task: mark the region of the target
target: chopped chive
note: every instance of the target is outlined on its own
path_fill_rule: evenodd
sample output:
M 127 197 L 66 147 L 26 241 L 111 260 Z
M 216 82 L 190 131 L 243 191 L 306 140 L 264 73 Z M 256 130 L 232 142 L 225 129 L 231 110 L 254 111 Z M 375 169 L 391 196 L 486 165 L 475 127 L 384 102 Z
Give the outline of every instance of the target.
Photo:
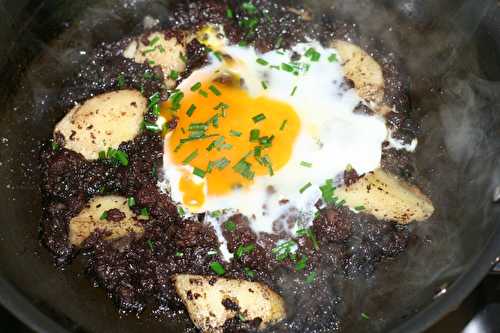
M 275 47 L 277 49 L 281 48 L 282 43 L 283 41 L 283 37 L 281 36 L 279 36 L 276 42 Z
M 206 171 L 203 170 L 196 167 L 195 167 L 193 171 L 193 174 L 201 178 L 204 178 L 206 174 Z
M 303 186 L 299 191 L 301 194 L 305 192 L 308 188 L 312 186 L 312 184 L 313 183 L 309 182 Z
M 151 40 L 149 42 L 148 46 L 153 46 L 161 39 L 159 38 L 161 37 L 157 36 L 155 37 Z
M 238 44 L 239 47 L 244 47 L 248 46 L 248 42 L 247 42 L 243 40 L 241 40 Z
M 294 96 L 296 92 L 298 87 L 296 86 L 295 85 L 290 95 L 293 96 Z
M 125 83 L 125 78 L 123 73 L 120 73 L 117 78 L 117 84 L 118 88 L 120 88 L 124 87 Z
M 157 133 L 161 131 L 162 130 L 157 124 L 148 122 L 147 121 L 143 121 L 142 126 L 145 129 L 151 132 Z
M 336 54 L 331 54 L 328 59 L 329 62 L 336 62 L 338 61 L 337 56 Z
M 363 313 L 361 313 L 361 317 L 366 320 L 369 320 L 370 318 L 367 314 Z
M 317 274 L 315 271 L 312 271 L 306 278 L 305 283 L 310 284 L 311 284 L 316 280 Z
M 247 267 L 244 267 L 244 272 L 246 276 L 250 278 L 254 278 L 256 274 L 254 271 Z
M 316 62 L 320 60 L 321 54 L 317 52 L 318 53 L 315 53 L 310 57 L 311 61 Z
M 129 197 L 127 200 L 128 207 L 131 208 L 135 206 L 136 205 L 136 201 L 134 197 Z
M 208 125 L 205 123 L 191 123 L 188 128 L 188 130 L 192 132 L 195 131 L 206 131 L 208 129 Z
M 305 229 L 300 229 L 296 232 L 297 236 L 302 237 L 306 236 L 305 237 L 309 238 L 312 243 L 315 250 L 318 250 L 319 248 L 319 244 L 316 238 L 316 236 L 314 232 L 311 228 L 303 228 Z
M 347 200 L 342 199 L 341 201 L 336 204 L 336 207 L 340 208 L 341 207 L 345 205 L 346 201 Z
M 141 209 L 140 212 L 139 218 L 144 219 L 149 219 L 150 213 L 149 214 L 149 209 L 146 207 L 145 207 Z
M 259 138 L 259 142 L 262 146 L 264 148 L 268 148 L 272 146 L 272 143 L 274 139 L 274 135 L 270 136 L 266 136 Z
M 212 262 L 209 266 L 212 270 L 213 271 L 218 275 L 224 275 L 225 271 L 225 269 L 223 265 L 221 263 L 217 262 Z
M 260 134 L 260 130 L 258 129 L 252 129 L 250 132 L 250 140 L 251 142 L 259 140 Z
M 214 51 L 213 53 L 216 58 L 221 62 L 223 61 L 222 53 L 219 51 Z
M 261 81 L 261 84 L 264 90 L 267 90 L 268 89 L 268 85 L 267 85 L 266 81 Z
M 283 70 L 288 72 L 292 72 L 294 71 L 294 67 L 289 64 L 283 63 L 281 65 L 281 69 L 283 69 Z
M 199 92 L 200 95 L 206 98 L 208 97 L 208 93 L 204 90 L 200 89 Z
M 212 85 L 211 86 L 210 84 L 209 89 L 214 95 L 219 96 L 221 95 L 221 93 L 216 86 Z
M 187 63 L 187 59 L 185 55 L 183 54 L 185 53 L 180 52 L 179 55 L 180 59 L 185 63 Z M 161 52 L 161 49 L 160 50 Z
M 102 159 L 106 159 L 106 152 L 104 151 L 100 151 L 98 155 L 99 159 L 104 160 Z
M 184 217 L 185 213 L 184 209 L 180 206 L 178 206 L 177 209 L 178 213 L 180 217 Z
M 302 271 L 307 265 L 308 257 L 306 256 L 302 256 L 300 260 L 296 262 L 295 269 L 298 271 Z
M 176 257 L 180 257 L 184 256 L 183 252 L 180 252 L 178 250 L 175 254 Z
M 250 244 L 246 245 L 239 245 L 235 253 L 235 258 L 237 259 L 242 257 L 247 254 L 251 254 L 254 250 L 255 249 L 255 245 L 253 244 Z
M 335 188 L 333 185 L 333 181 L 332 179 L 328 179 L 325 183 L 324 185 L 320 186 L 321 194 L 322 192 L 322 197 L 323 201 L 327 204 L 330 204 L 335 203 L 336 200 L 334 196 Z
M 254 149 L 254 155 L 256 158 L 260 158 L 261 156 L 262 151 L 262 147 L 258 146 L 257 145 Z
M 316 51 L 315 49 L 311 47 L 311 48 L 308 49 L 304 55 L 307 57 L 311 57 Z
M 249 0 L 248 2 L 242 3 L 241 7 L 248 13 L 251 14 L 255 14 L 257 11 L 257 9 L 254 4 L 252 4 Z
M 169 76 L 169 78 L 173 80 L 177 80 L 179 77 L 179 73 L 177 71 L 173 70 L 171 70 Z
M 151 251 L 154 251 L 154 243 L 153 241 L 149 239 L 150 240 L 146 240 L 148 241 L 146 242 L 149 247 Z
M 266 66 L 270 63 L 269 62 L 261 58 L 257 58 L 256 62 L 261 65 Z
M 230 130 L 230 135 L 236 137 L 240 137 L 242 134 L 242 132 L 234 130 Z
M 365 206 L 361 205 L 359 206 L 354 207 L 354 208 L 356 211 L 360 211 L 365 210 Z
M 190 89 L 190 90 L 194 92 L 200 89 L 202 86 L 201 82 L 198 82 L 194 84 Z
M 193 103 L 186 112 L 186 114 L 189 116 L 187 117 L 191 117 L 196 109 L 196 107 Z
M 108 211 L 105 211 L 101 214 L 100 219 L 101 220 L 107 220 L 108 216 Z
M 124 166 L 128 166 L 129 162 L 127 153 L 120 150 L 115 149 L 111 148 L 108 148 L 107 154 L 107 158 L 108 158 Z
M 250 152 L 237 163 L 233 166 L 233 170 L 239 174 L 243 177 L 249 180 L 253 180 L 255 174 L 256 173 L 251 170 L 252 165 L 246 161 L 246 157 L 252 152 Z
M 266 119 L 266 117 L 262 112 L 261 114 L 257 114 L 259 115 L 253 117 L 252 119 L 254 123 L 257 123 Z
M 147 60 L 148 64 L 150 65 L 154 65 L 155 63 L 155 61 L 151 60 Z
M 230 161 L 226 158 L 224 157 L 220 159 L 214 162 L 213 161 L 213 166 L 218 169 L 221 170 L 225 169 L 230 163 Z
M 151 49 L 147 49 L 142 52 L 143 55 L 145 55 L 149 53 L 153 52 L 157 49 L 155 48 L 149 48 Z
M 284 120 L 281 125 L 280 127 L 280 131 L 283 131 L 285 128 L 288 122 L 288 120 Z
M 226 10 L 226 14 L 227 18 L 233 18 L 234 16 L 233 10 L 232 9 L 228 7 Z
M 186 158 L 182 163 L 185 165 L 187 165 L 195 159 L 198 155 L 198 150 L 193 151 L 190 155 L 189 154 Z
M 236 224 L 232 221 L 230 220 L 226 222 L 225 221 L 224 225 L 227 231 L 232 232 L 236 230 Z
M 310 168 L 312 167 L 312 163 L 306 162 L 307 161 L 302 161 L 301 160 L 300 165 L 304 167 Z

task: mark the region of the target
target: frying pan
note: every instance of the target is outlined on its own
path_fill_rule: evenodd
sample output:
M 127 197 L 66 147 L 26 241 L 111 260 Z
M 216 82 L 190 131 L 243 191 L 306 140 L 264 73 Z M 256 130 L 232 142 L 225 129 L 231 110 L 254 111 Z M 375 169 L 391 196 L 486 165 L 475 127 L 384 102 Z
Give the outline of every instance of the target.
M 364 36 L 374 36 L 383 40 L 388 50 L 399 55 L 411 78 L 410 93 L 413 114 L 419 120 L 421 136 L 417 152 L 419 173 L 426 181 L 437 211 L 431 221 L 411 227 L 416 240 L 403 255 L 392 261 L 380 263 L 373 279 L 347 281 L 341 295 L 344 300 L 345 332 L 421 332 L 456 307 L 489 271 L 500 255 L 500 207 L 492 202 L 494 190 L 500 183 L 500 82 L 500 33 L 500 10 L 497 1 L 436 1 L 398 0 L 394 1 L 339 1 L 307 1 L 313 11 L 323 12 L 325 6 L 333 6 L 347 20 L 355 20 Z M 78 262 L 64 270 L 54 269 L 49 254 L 39 245 L 38 232 L 41 210 L 38 163 L 39 145 L 49 137 L 53 126 L 62 115 L 53 112 L 49 106 L 57 100 L 62 79 L 73 74 L 87 51 L 101 41 L 116 40 L 138 28 L 143 17 L 148 14 L 162 19 L 167 15 L 165 1 L 3 0 L 0 5 L 0 188 L 2 203 L 0 215 L 0 303 L 35 330 L 43 332 L 177 332 L 191 326 L 185 321 L 168 321 L 158 322 L 144 317 L 120 316 L 101 289 L 92 287 L 84 277 Z M 370 320 L 359 319 L 360 312 L 369 313 Z M 64 31 L 70 31 L 65 40 L 56 38 Z

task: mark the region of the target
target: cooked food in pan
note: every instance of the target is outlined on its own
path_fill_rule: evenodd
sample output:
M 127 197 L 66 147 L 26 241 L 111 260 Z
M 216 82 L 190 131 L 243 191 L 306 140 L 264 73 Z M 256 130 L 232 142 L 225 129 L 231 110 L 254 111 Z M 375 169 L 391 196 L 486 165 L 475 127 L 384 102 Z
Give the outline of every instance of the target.
M 189 316 L 194 326 L 203 332 L 274 329 L 283 331 L 314 332 L 343 327 L 338 298 L 330 281 L 371 275 L 380 261 L 405 251 L 410 233 L 407 224 L 429 220 L 435 210 L 429 197 L 419 188 L 413 163 L 418 141 L 409 113 L 405 82 L 395 60 L 344 32 L 348 24 L 318 28 L 307 10 L 282 6 L 272 1 L 228 3 L 215 0 L 174 5 L 171 20 L 147 28 L 143 33 L 100 45 L 83 65 L 77 77 L 68 79 L 60 104 L 66 108 L 64 117 L 55 125 L 52 141 L 43 154 L 45 211 L 41 237 L 60 267 L 69 264 L 78 254 L 84 254 L 87 273 L 96 284 L 105 288 L 123 312 L 153 311 L 157 316 L 180 317 Z

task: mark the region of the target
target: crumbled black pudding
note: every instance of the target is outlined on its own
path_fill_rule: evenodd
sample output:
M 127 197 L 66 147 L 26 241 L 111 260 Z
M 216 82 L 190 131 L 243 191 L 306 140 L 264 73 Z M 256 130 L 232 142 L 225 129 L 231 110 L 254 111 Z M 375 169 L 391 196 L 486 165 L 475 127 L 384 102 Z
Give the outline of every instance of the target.
M 166 193 L 161 193 L 156 185 L 161 176 L 163 145 L 161 134 L 145 130 L 133 140 L 120 145 L 119 150 L 127 153 L 129 164 L 125 166 L 103 159 L 89 161 L 77 153 L 58 147 L 58 137 L 53 144 L 48 144 L 41 155 L 45 209 L 41 227 L 41 241 L 52 253 L 58 266 L 70 265 L 75 257 L 82 253 L 88 277 L 96 284 L 106 289 L 122 312 L 143 312 L 147 307 L 160 316 L 174 317 L 184 308 L 170 281 L 170 275 L 177 273 L 216 275 L 209 267 L 213 261 L 223 262 L 214 228 L 203 223 L 203 216 L 185 219 Z M 225 276 L 264 282 L 286 299 L 288 318 L 274 329 L 283 332 L 320 332 L 341 327 L 341 318 L 337 307 L 341 300 L 341 294 L 335 290 L 339 280 L 353 278 L 370 278 L 379 261 L 396 256 L 406 248 L 409 237 L 408 229 L 387 221 L 378 221 L 372 216 L 333 205 L 321 210 L 310 229 L 304 231 L 292 241 L 299 246 L 295 255 L 278 258 L 273 252 L 278 236 L 268 234 L 256 235 L 249 226 L 246 216 L 236 215 L 223 225 L 223 231 L 230 252 L 237 253 L 242 246 L 251 249 L 225 265 Z M 205 1 L 181 1 L 173 5 L 171 18 L 160 27 L 168 34 L 175 34 L 176 30 L 193 31 L 207 23 L 221 24 L 232 42 L 250 44 L 262 51 L 288 47 L 305 40 L 306 35 L 314 36 L 323 41 L 355 35 L 356 28 L 346 23 L 322 24 L 324 17 L 315 18 L 298 6 L 291 8 L 287 1 L 255 0 L 252 7 L 243 6 L 241 1 Z M 126 38 L 123 42 L 100 46 L 87 60 L 73 78 L 68 79 L 55 109 L 68 110 L 75 104 L 101 93 L 127 88 L 139 90 L 148 98 L 159 92 L 163 101 L 170 95 L 163 85 L 165 75 L 160 68 L 134 62 L 121 56 L 118 52 L 128 43 Z M 112 194 L 134 198 L 136 204 L 132 209 L 138 214 L 146 207 L 150 218 L 141 222 L 145 233 L 110 241 L 99 233 L 93 234 L 79 250 L 70 245 L 68 235 L 69 221 L 82 210 L 91 197 Z M 375 56 L 383 67 L 386 78 L 386 98 L 401 111 L 389 113 L 388 122 L 402 140 L 409 142 L 416 137 L 416 128 L 408 114 L 407 80 L 401 72 L 396 59 L 374 52 Z M 410 180 L 414 178 L 413 155 L 392 149 L 383 149 L 383 168 Z M 187 47 L 187 70 L 183 77 L 206 63 L 208 50 L 195 39 Z M 225 323 L 224 332 L 248 332 L 258 327 L 259 321 L 246 321 L 236 317 Z M 345 176 L 346 182 L 355 182 L 358 176 L 354 170 Z M 112 212 L 109 218 L 118 220 L 123 217 L 119 212 Z M 234 309 L 238 306 L 227 299 L 225 307 Z M 156 115 L 148 113 L 145 120 L 154 121 Z M 371 113 L 364 106 L 359 112 Z

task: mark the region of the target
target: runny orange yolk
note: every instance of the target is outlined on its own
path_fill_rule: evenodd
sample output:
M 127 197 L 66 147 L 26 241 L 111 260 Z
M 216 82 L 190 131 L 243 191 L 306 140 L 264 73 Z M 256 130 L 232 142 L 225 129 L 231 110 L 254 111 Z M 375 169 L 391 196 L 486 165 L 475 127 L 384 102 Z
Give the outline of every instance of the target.
M 211 196 L 221 196 L 229 193 L 235 189 L 249 187 L 258 176 L 271 175 L 285 166 L 291 157 L 294 143 L 300 130 L 300 120 L 293 108 L 286 103 L 261 96 L 254 98 L 241 88 L 239 83 L 235 85 L 225 84 L 210 79 L 183 90 L 184 95 L 177 110 L 173 111 L 171 99 L 162 105 L 162 115 L 168 120 L 177 117 L 177 127 L 166 135 L 166 149 L 171 161 L 179 166 L 191 165 L 194 169 L 193 174 L 183 169 L 179 189 L 183 195 L 183 204 L 194 210 L 203 206 L 205 199 L 204 184 L 195 178 L 201 176 L 206 180 L 207 194 Z

